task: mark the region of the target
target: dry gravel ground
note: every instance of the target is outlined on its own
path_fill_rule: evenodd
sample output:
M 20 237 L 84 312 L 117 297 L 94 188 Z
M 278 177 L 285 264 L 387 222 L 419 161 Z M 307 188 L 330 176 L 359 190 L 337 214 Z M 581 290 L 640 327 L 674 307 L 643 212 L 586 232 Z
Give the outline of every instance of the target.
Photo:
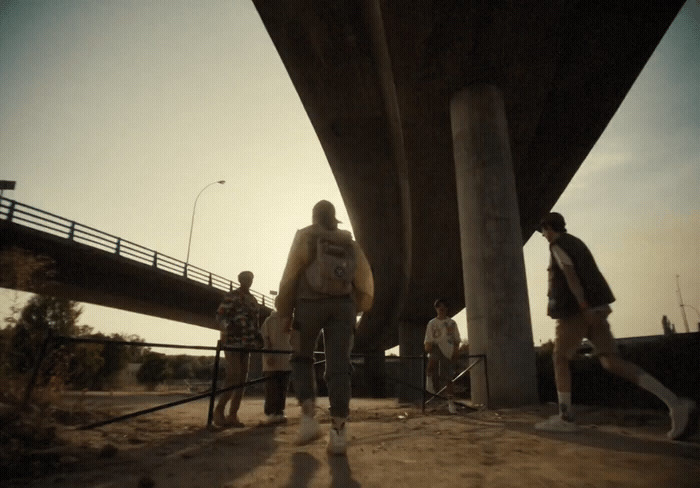
M 261 398 L 244 398 L 240 417 L 247 427 L 210 430 L 206 428 L 208 400 L 201 400 L 89 430 L 57 425 L 55 442 L 26 452 L 13 469 L 0 474 L 3 487 L 183 488 L 246 487 L 428 487 L 505 488 L 509 487 L 666 488 L 700 488 L 700 439 L 697 435 L 686 442 L 669 442 L 664 435 L 670 424 L 665 412 L 579 407 L 579 418 L 584 430 L 573 434 L 545 434 L 534 431 L 533 424 L 554 412 L 555 406 L 547 405 L 514 409 L 474 411 L 463 407 L 456 415 L 448 415 L 445 405 L 430 405 L 423 414 L 419 408 L 397 404 L 395 400 L 352 399 L 348 433 L 350 441 L 347 457 L 331 457 L 325 453 L 325 437 L 301 448 L 293 443 L 298 425 L 299 409 L 291 398 L 288 403 L 289 423 L 272 427 L 258 425 L 263 418 Z M 89 395 L 80 400 L 65 398 L 63 407 L 75 420 L 77 410 L 103 411 L 113 416 L 182 398 L 170 395 Z M 324 431 L 328 431 L 327 398 L 319 400 L 319 417 Z M 0 448 L 7 453 L 12 442 Z

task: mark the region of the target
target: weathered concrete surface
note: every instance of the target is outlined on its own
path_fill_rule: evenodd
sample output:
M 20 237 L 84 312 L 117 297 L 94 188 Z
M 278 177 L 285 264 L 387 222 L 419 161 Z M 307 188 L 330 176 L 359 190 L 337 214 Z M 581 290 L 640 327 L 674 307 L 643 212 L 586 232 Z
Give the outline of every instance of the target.
M 538 402 L 535 356 L 517 198 L 509 140 L 508 126 L 500 89 L 491 85 L 475 84 L 456 93 L 450 103 L 453 140 L 465 301 L 469 311 L 467 324 L 470 354 L 486 356 L 488 364 L 481 363 L 471 370 L 472 398 L 476 403 L 497 407 L 511 407 Z
M 464 304 L 449 103 L 455 92 L 476 82 L 493 84 L 502 91 L 507 115 L 523 242 L 531 236 L 541 215 L 551 208 L 590 151 L 685 0 L 597 2 L 493 2 L 489 0 L 412 0 L 397 2 L 366 0 L 253 0 L 286 67 L 319 138 L 340 189 L 357 238 L 368 254 L 376 277 L 376 301 L 372 311 L 364 316 L 357 342 L 359 349 L 384 349 L 398 344 L 398 323 L 422 327 L 433 314 L 432 301 L 437 296 L 447 297 L 458 311 Z

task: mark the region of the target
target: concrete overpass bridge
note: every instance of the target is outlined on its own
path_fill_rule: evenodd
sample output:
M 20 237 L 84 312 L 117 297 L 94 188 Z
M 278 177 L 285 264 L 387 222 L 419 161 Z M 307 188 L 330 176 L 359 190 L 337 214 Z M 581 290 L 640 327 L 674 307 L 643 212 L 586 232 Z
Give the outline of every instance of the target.
M 685 0 L 590 2 L 564 1 L 524 2 L 483 0 L 410 0 L 395 2 L 380 0 L 253 0 L 310 118 L 337 181 L 356 236 L 367 253 L 375 273 L 376 293 L 374 308 L 362 318 L 357 343 L 363 350 L 379 352 L 399 343 L 402 355 L 421 352 L 424 326 L 433 315 L 432 302 L 437 295 L 448 299 L 456 312 L 467 306 L 470 352 L 487 355 L 493 405 L 523 404 L 535 399 L 534 356 L 522 250 L 542 215 L 551 209 L 607 125 Z M 472 395 L 484 399 L 483 370 L 472 373 Z
M 219 330 L 214 315 L 224 293 L 239 286 L 237 282 L 118 237 L 19 202 L 0 197 L 0 287 L 60 297 Z M 264 307 L 263 315 L 269 313 L 272 297 L 250 290 Z
M 600 136 L 685 0 L 594 2 L 559 1 L 527 2 L 472 0 L 408 0 L 400 3 L 377 0 L 253 0 L 310 118 L 337 181 L 357 239 L 365 249 L 376 275 L 375 307 L 362 318 L 355 347 L 381 361 L 385 349 L 400 344 L 402 356 L 420 352 L 425 322 L 434 315 L 431 304 L 436 295 L 447 298 L 456 312 L 467 305 L 470 352 L 487 355 L 491 402 L 495 407 L 536 402 L 534 354 L 522 250 L 542 215 L 551 209 Z M 167 309 L 185 295 L 153 297 L 143 287 L 130 298 L 147 311 L 156 300 Z M 485 401 L 484 370 L 472 370 L 472 397 Z M 189 291 L 215 303 L 219 298 L 191 283 Z M 94 267 L 84 282 L 109 279 Z M 115 260 L 110 270 L 134 278 L 119 265 L 131 266 Z M 162 278 L 154 270 L 149 287 L 159 288 Z M 43 240 L 43 251 L 60 244 Z M 192 324 L 199 321 L 197 310 L 190 310 Z M 417 376 L 419 371 L 407 364 L 407 374 Z

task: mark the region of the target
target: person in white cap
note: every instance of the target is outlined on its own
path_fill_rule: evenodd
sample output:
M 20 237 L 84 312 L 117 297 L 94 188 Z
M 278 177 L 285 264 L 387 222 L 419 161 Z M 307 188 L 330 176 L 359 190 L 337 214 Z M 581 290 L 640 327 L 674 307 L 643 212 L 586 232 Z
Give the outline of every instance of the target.
M 294 391 L 302 409 L 297 444 L 304 444 L 320 437 L 320 428 L 315 416 L 314 350 L 318 336 L 323 331 L 325 358 L 325 378 L 328 390 L 331 421 L 327 449 L 330 454 L 345 455 L 347 446 L 346 427 L 351 395 L 351 355 L 357 313 L 369 310 L 373 302 L 374 284 L 369 263 L 363 251 L 348 231 L 338 229 L 334 205 L 322 199 L 313 208 L 311 225 L 297 231 L 292 244 L 275 303 L 281 321 L 291 332 L 292 357 L 291 362 Z

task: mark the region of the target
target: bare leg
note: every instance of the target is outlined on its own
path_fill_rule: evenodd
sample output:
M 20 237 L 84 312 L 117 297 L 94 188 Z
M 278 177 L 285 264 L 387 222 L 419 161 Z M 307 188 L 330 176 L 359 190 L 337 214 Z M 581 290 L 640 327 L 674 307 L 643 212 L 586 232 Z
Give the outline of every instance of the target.
M 559 411 L 559 416 L 563 419 L 569 421 L 573 421 L 573 414 L 571 398 L 572 384 L 570 366 L 570 361 L 564 354 L 554 351 L 553 358 L 556 388 L 557 392 L 557 400 Z
M 671 421 L 671 428 L 666 435 L 671 439 L 681 439 L 692 433 L 697 428 L 696 421 L 696 403 L 692 400 L 685 398 L 680 398 L 637 365 L 624 360 L 615 354 L 601 356 L 601 363 L 605 369 L 619 376 L 628 380 L 653 394 L 665 403 L 668 408 Z
M 631 382 L 636 384 L 638 378 L 644 371 L 637 365 L 628 361 L 624 360 L 617 354 L 600 355 L 600 363 L 606 370 Z
M 451 381 L 447 381 L 446 388 L 446 393 L 448 398 L 453 398 L 454 396 L 454 383 Z
M 238 353 L 228 351 L 224 351 L 224 358 L 226 374 L 224 384 L 224 388 L 231 387 L 234 383 L 234 372 L 236 368 L 234 355 L 238 356 Z M 224 413 L 226 404 L 232 396 L 232 391 L 227 391 L 219 394 L 219 399 L 214 412 L 214 422 L 219 425 L 224 425 L 225 423 Z
M 440 391 L 441 386 L 439 374 L 436 372 L 432 372 L 431 375 L 433 386 L 434 391 L 436 392 Z M 435 369 L 437 370 L 437 366 Z
M 618 354 L 607 354 L 600 357 L 601 364 L 606 370 L 631 382 L 650 392 L 656 396 L 666 404 L 670 411 L 678 402 L 678 397 L 637 365 L 623 359 Z
M 565 355 L 554 353 L 553 358 L 555 378 L 556 388 L 558 392 L 565 392 L 570 393 L 572 389 L 571 382 L 571 377 L 569 360 Z
M 237 356 L 234 360 L 236 367 L 235 375 L 233 374 L 231 385 L 244 383 L 247 379 L 249 359 L 249 352 L 233 352 Z M 244 392 L 244 387 L 236 388 L 232 393 L 229 414 L 227 422 L 232 425 L 236 425 L 241 424 L 237 414 L 239 409 Z

